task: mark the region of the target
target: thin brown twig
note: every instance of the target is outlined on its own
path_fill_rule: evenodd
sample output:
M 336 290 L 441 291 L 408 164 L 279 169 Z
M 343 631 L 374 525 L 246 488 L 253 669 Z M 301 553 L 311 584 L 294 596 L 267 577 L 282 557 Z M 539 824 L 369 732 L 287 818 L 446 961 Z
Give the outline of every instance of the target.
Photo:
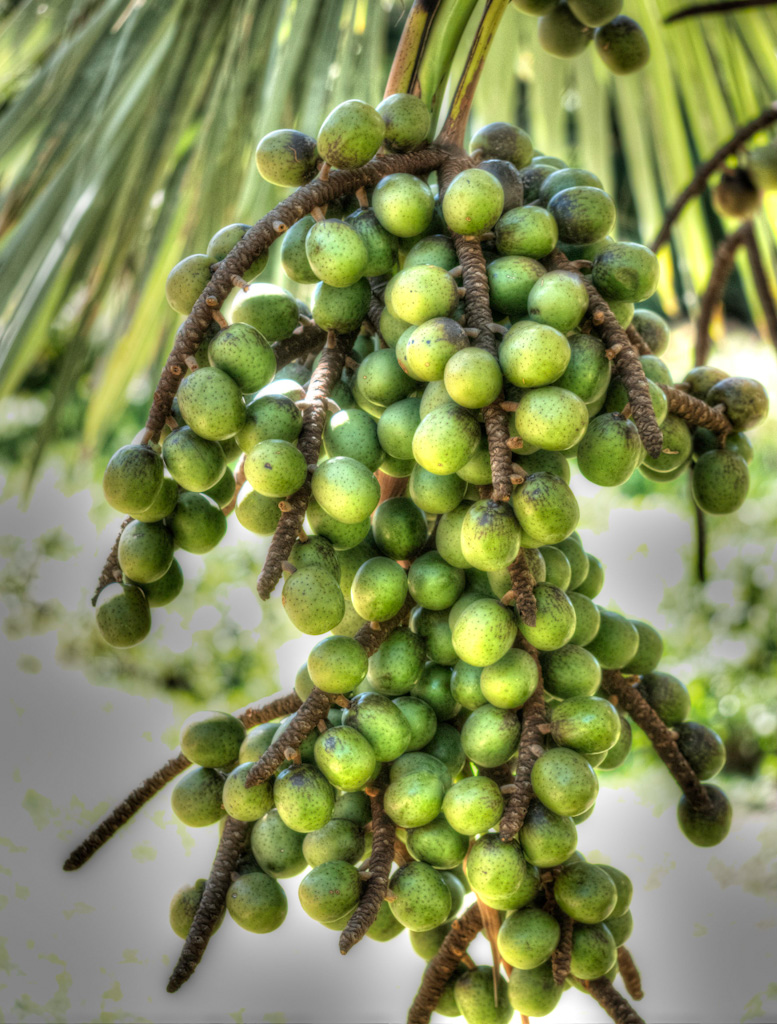
M 777 348 L 777 308 L 766 275 L 763 263 L 751 221 L 747 221 L 746 225 L 747 229 L 745 233 L 744 242 L 747 252 L 757 293 L 761 304 L 770 339 L 774 347 Z
M 429 1024 L 430 1017 L 436 1006 L 444 989 L 466 952 L 468 946 L 483 926 L 478 905 L 474 902 L 462 915 L 453 922 L 450 931 L 443 941 L 438 951 L 426 967 L 421 984 L 408 1013 L 407 1024 Z
M 645 1024 L 644 1020 L 637 1012 L 606 978 L 602 977 L 594 980 L 580 982 L 581 986 L 595 999 L 616 1024 Z
M 279 739 L 273 742 L 252 766 L 245 777 L 245 787 L 248 788 L 264 782 L 269 779 L 283 762 L 288 759 L 287 750 L 298 750 L 304 739 L 317 728 L 318 721 L 327 716 L 331 701 L 330 695 L 315 687 L 297 710 L 293 718 Z
M 706 161 L 698 166 L 690 183 L 680 194 L 668 210 L 661 228 L 651 246 L 655 253 L 669 238 L 672 225 L 688 201 L 703 192 L 708 178 L 728 157 L 734 153 L 753 135 L 777 120 L 777 103 L 771 104 L 755 118 L 743 126 Z
M 633 999 L 639 1001 L 645 996 L 642 987 L 640 973 L 629 951 L 625 946 L 621 945 L 617 950 L 618 968 L 628 995 Z
M 709 331 L 714 312 L 722 300 L 725 287 L 732 270 L 735 252 L 740 245 L 744 244 L 749 223 L 745 222 L 734 232 L 723 240 L 716 249 L 713 266 L 708 284 L 702 298 L 697 325 L 697 333 L 695 351 L 695 366 L 704 365 L 708 359 L 711 342 Z
M 358 942 L 362 939 L 377 917 L 382 903 L 387 893 L 389 876 L 395 855 L 396 832 L 394 823 L 384 811 L 383 806 L 382 791 L 370 797 L 373 843 L 368 865 L 369 876 L 357 907 L 340 936 L 339 947 L 341 954 L 345 955 Z
M 720 0 L 720 2 L 708 2 L 690 5 L 675 12 L 665 18 L 664 25 L 671 24 L 689 17 L 696 17 L 708 14 L 717 14 L 747 10 L 753 8 L 775 5 L 775 0 Z
M 241 488 L 246 483 L 245 468 L 246 453 L 243 453 L 238 462 L 234 475 L 235 485 L 233 495 L 229 502 L 222 510 L 225 516 L 229 516 L 234 510 L 236 506 Z
M 723 406 L 711 406 L 702 400 L 688 393 L 677 388 L 665 385 L 658 385 L 667 397 L 669 411 L 685 420 L 692 426 L 702 426 L 720 435 L 726 436 L 733 431 L 733 426 L 723 410 Z
M 366 623 L 357 631 L 355 638 L 364 648 L 370 658 L 394 630 L 404 622 L 415 604 L 412 597 L 408 596 L 403 606 L 395 616 L 390 619 L 378 624 L 377 628 L 370 623 Z
M 276 358 L 276 372 L 288 364 L 322 348 L 326 340 L 326 332 L 315 324 L 315 323 L 301 325 L 287 338 L 272 344 L 272 348 Z
M 523 706 L 522 711 L 522 724 L 515 777 L 515 789 L 509 796 L 499 825 L 500 837 L 505 843 L 516 839 L 524 822 L 533 794 L 531 783 L 531 773 L 534 763 L 544 750 L 544 737 L 538 728 L 546 722 L 545 700 L 540 663 L 536 651 L 531 644 L 521 638 L 521 646 L 533 655 L 538 671 L 538 683 L 536 689 Z

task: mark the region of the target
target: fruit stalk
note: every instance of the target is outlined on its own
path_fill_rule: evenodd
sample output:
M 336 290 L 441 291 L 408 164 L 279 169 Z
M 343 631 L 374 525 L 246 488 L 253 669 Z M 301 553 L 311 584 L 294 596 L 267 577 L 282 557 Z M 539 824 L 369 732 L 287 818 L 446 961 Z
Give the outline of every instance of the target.
M 403 606 L 395 616 L 388 620 L 377 624 L 365 623 L 356 633 L 355 638 L 364 648 L 368 658 L 372 656 L 396 628 L 404 622 L 415 604 L 412 597 L 408 596 Z
M 122 534 L 126 528 L 133 520 L 133 516 L 128 516 L 122 521 L 116 538 L 103 567 L 91 600 L 92 606 L 95 607 L 100 594 L 105 587 L 121 578 L 121 572 L 118 561 L 118 549 Z
M 167 987 L 169 993 L 175 993 L 193 974 L 203 955 L 225 903 L 227 891 L 231 883 L 231 876 L 247 840 L 252 823 L 240 821 L 227 817 L 208 879 L 178 961 L 170 977 Z
M 249 788 L 264 782 L 271 777 L 284 761 L 288 759 L 288 749 L 297 750 L 305 738 L 316 729 L 319 719 L 326 718 L 331 702 L 331 696 L 315 687 L 298 709 L 293 719 L 277 741 L 273 742 L 264 753 L 252 766 L 245 779 L 245 787 Z
M 517 610 L 528 626 L 532 627 L 536 626 L 536 616 L 537 606 L 534 594 L 535 579 L 529 567 L 525 552 L 523 548 L 513 563 L 508 567 L 511 583 L 511 590 L 502 598 L 503 604 L 507 598 L 513 599 Z
M 599 1004 L 616 1024 L 645 1024 L 644 1020 L 606 978 L 602 977 L 591 981 L 585 981 L 580 983 Z
M 543 886 L 545 897 L 545 903 L 544 910 L 555 917 L 559 923 L 561 929 L 559 941 L 551 956 L 551 965 L 554 984 L 560 986 L 564 984 L 571 971 L 571 958 L 574 923 L 573 919 L 561 910 L 556 901 L 554 893 L 554 882 L 559 873 L 559 868 L 553 868 L 542 875 Z
M 280 341 L 273 343 L 272 348 L 276 357 L 276 366 L 278 370 L 285 366 L 289 363 L 321 348 L 326 340 L 326 333 L 314 323 L 308 323 L 299 328 L 289 337 Z
M 733 426 L 720 405 L 713 407 L 702 400 L 678 388 L 662 384 L 658 385 L 667 397 L 669 412 L 681 417 L 694 426 L 704 427 L 720 435 L 725 436 L 733 431 Z
M 745 243 L 746 233 L 751 227 L 747 220 L 734 232 L 723 240 L 717 247 L 708 285 L 703 295 L 699 314 L 695 352 L 695 365 L 702 365 L 706 363 L 711 345 L 709 330 L 712 317 L 722 298 L 723 292 L 733 267 L 734 256 L 738 247 Z
M 777 308 L 769 286 L 752 224 L 749 220 L 744 242 L 751 268 L 756 289 L 766 322 L 769 335 L 773 344 L 777 349 Z
M 423 976 L 421 984 L 408 1013 L 407 1024 L 428 1024 L 431 1016 L 447 983 L 465 954 L 468 946 L 481 929 L 483 925 L 478 904 L 474 903 L 458 918 L 452 924 L 450 931 L 443 941 L 439 950 L 429 962 Z
M 394 57 L 387 81 L 384 96 L 386 98 L 396 93 L 412 92 L 417 76 L 418 65 L 423 55 L 435 16 L 443 0 L 415 0 L 407 17 Z
M 539 729 L 546 721 L 544 690 L 540 671 L 537 687 L 522 708 L 522 726 L 519 744 L 518 761 L 515 773 L 515 789 L 508 797 L 503 815 L 499 824 L 500 837 L 505 842 L 510 842 L 516 838 L 522 826 L 533 795 L 531 784 L 531 771 L 534 763 L 543 751 L 543 736 Z M 530 644 L 525 642 L 521 645 L 536 657 L 536 653 Z M 539 672 L 539 659 L 536 660 Z
M 628 995 L 635 1000 L 640 1000 L 645 997 L 642 989 L 640 973 L 628 949 L 623 944 L 617 949 L 618 965 L 619 971 Z

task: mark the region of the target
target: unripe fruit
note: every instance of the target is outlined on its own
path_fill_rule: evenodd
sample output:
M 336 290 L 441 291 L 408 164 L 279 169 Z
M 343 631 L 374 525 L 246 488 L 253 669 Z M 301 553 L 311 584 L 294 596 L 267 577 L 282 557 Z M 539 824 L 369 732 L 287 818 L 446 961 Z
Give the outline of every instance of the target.
M 396 152 L 406 152 L 422 145 L 429 132 L 431 121 L 430 112 L 420 97 L 406 93 L 395 93 L 385 98 L 376 108 L 385 123 L 385 145 Z
M 424 233 L 431 224 L 434 211 L 434 197 L 428 185 L 416 176 L 400 172 L 383 177 L 377 184 L 372 194 L 372 207 L 381 226 L 392 235 L 401 238 L 410 238 Z
M 255 156 L 257 168 L 264 179 L 275 185 L 294 187 L 305 184 L 314 178 L 317 172 L 318 154 L 315 139 L 300 132 L 290 129 L 280 129 L 265 135 L 258 144 Z
M 143 511 L 149 507 L 159 493 L 163 481 L 164 467 L 160 455 L 149 446 L 141 445 L 127 445 L 116 451 L 108 462 L 103 479 L 103 488 L 106 499 L 113 508 L 123 513 L 133 515 Z
M 231 437 L 243 426 L 245 419 L 245 407 L 239 387 L 229 375 L 216 367 L 202 367 L 183 379 L 177 395 L 180 412 L 186 423 L 199 435 L 209 440 L 225 440 Z
M 330 112 L 324 121 L 319 132 L 317 141 L 320 154 L 332 167 L 347 169 L 360 167 L 374 156 L 383 141 L 385 133 L 385 125 L 379 113 L 371 106 L 357 99 L 352 99 L 342 102 Z
M 456 175 L 448 187 L 443 198 L 442 209 L 447 226 L 454 232 L 461 235 L 478 235 L 494 226 L 502 213 L 504 205 L 504 193 L 499 180 L 489 173 L 478 168 L 469 168 Z
M 142 641 L 150 632 L 151 620 L 148 599 L 139 586 L 117 584 L 110 584 L 101 591 L 97 604 L 96 619 L 97 627 L 103 639 L 113 647 L 121 648 L 134 646 Z
M 168 276 L 165 287 L 167 301 L 173 310 L 183 316 L 188 316 L 194 304 L 208 284 L 211 277 L 210 265 L 214 262 L 212 257 L 206 254 L 195 254 L 186 257 L 174 266 Z

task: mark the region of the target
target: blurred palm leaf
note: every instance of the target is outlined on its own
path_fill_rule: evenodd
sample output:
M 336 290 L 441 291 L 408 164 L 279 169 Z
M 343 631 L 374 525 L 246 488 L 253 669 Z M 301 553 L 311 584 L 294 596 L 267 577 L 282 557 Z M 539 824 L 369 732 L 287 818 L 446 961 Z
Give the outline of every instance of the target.
M 189 252 L 203 251 L 211 234 L 225 223 L 255 220 L 283 194 L 260 179 L 253 166 L 253 147 L 266 131 L 291 125 L 315 134 L 328 109 L 351 95 L 378 102 L 406 7 L 398 0 L 199 0 L 79 0 L 46 6 L 30 0 L 7 1 L 0 12 L 0 395 L 19 388 L 50 351 L 52 327 L 65 342 L 74 362 L 51 386 L 50 408 L 39 435 L 38 452 L 56 432 L 58 403 L 67 398 L 78 366 L 90 366 L 90 396 L 84 424 L 84 441 L 92 447 L 110 432 L 130 383 L 148 389 L 177 324 L 163 297 L 167 269 Z M 677 0 L 628 0 L 627 12 L 638 19 L 650 37 L 653 59 L 644 71 L 622 79 L 609 74 L 591 48 L 570 63 L 548 56 L 536 42 L 536 21 L 509 8 L 478 88 L 473 122 L 501 119 L 525 124 L 538 148 L 595 170 L 618 201 L 620 237 L 651 239 L 660 225 L 663 208 L 692 175 L 692 167 L 777 96 L 777 15 L 764 9 L 661 25 Z M 662 300 L 668 313 L 691 307 L 708 277 L 715 242 L 724 228 L 705 201 L 696 201 L 682 215 L 663 261 Z M 769 203 L 756 228 L 765 253 L 774 251 L 777 209 Z M 761 317 L 747 267 L 742 266 L 741 280 L 755 320 Z M 475 26 L 473 18 L 453 70 L 454 83 Z M 265 275 L 278 274 L 276 256 Z

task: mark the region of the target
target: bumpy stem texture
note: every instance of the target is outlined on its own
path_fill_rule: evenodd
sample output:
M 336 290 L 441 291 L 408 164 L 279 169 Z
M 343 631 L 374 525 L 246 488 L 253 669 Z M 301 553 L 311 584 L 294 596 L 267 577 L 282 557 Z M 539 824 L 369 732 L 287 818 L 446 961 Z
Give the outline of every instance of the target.
M 645 1024 L 644 1020 L 628 1002 L 605 977 L 590 981 L 585 981 L 581 983 L 616 1024 Z
M 556 915 L 561 925 L 561 933 L 558 945 L 554 950 L 551 957 L 551 963 L 553 978 L 556 985 L 563 985 L 570 973 L 571 967 L 571 958 L 574 924 L 573 919 L 559 910 Z
M 480 331 L 475 345 L 497 358 L 498 343 L 490 326 L 493 321 L 485 257 L 479 240 L 453 233 L 453 239 L 458 259 L 462 269 L 462 283 L 466 293 L 464 301 L 468 327 Z M 508 417 L 498 400 L 484 409 L 484 419 L 488 441 L 492 475 L 492 486 L 491 497 L 498 501 L 508 501 L 511 495 L 512 454 L 507 445 L 509 436 Z M 441 197 L 456 174 L 473 165 L 473 160 L 464 156 L 452 157 L 447 159 L 439 171 Z
M 714 311 L 722 300 L 725 287 L 733 267 L 734 256 L 738 247 L 745 242 L 746 234 L 751 225 L 746 221 L 739 229 L 727 237 L 718 245 L 709 281 L 702 298 L 697 326 L 697 332 L 695 352 L 695 365 L 704 365 L 708 358 L 711 345 L 709 330 Z
M 511 589 L 515 597 L 516 608 L 522 618 L 529 627 L 534 627 L 536 623 L 536 616 L 537 606 L 534 591 L 535 581 L 527 562 L 525 551 L 521 550 L 513 563 L 508 567 L 511 583 Z
M 294 717 L 280 739 L 273 742 L 255 763 L 246 775 L 245 788 L 257 785 L 269 779 L 283 762 L 289 758 L 286 752 L 290 748 L 297 750 L 306 737 L 317 728 L 318 720 L 326 718 L 330 705 L 330 695 L 314 687 L 307 699 L 300 705 Z
M 443 941 L 438 951 L 428 964 L 418 991 L 408 1013 L 407 1024 L 429 1024 L 430 1018 L 447 983 L 465 954 L 468 946 L 483 926 L 478 906 L 475 902 L 459 917 L 453 923 L 450 931 Z
M 640 1000 L 645 996 L 642 988 L 640 973 L 628 949 L 624 946 L 620 946 L 617 951 L 618 967 L 622 979 L 628 995 L 633 999 Z
M 619 706 L 623 708 L 647 735 L 659 756 L 663 761 L 689 801 L 696 809 L 707 810 L 710 806 L 710 800 L 699 779 L 682 753 L 672 735 L 671 731 L 637 689 L 618 671 L 604 671 L 602 678 L 602 686 L 606 692 L 617 697 Z
M 499 827 L 501 839 L 505 842 L 515 840 L 524 822 L 533 794 L 531 783 L 531 772 L 533 765 L 544 749 L 543 742 L 544 738 L 538 727 L 546 722 L 545 699 L 539 660 L 533 647 L 525 641 L 521 645 L 535 657 L 539 675 L 538 686 L 522 707 L 522 724 L 515 778 L 515 790 L 508 797 Z
M 193 974 L 203 955 L 225 903 L 227 892 L 231 883 L 231 876 L 247 839 L 252 824 L 227 817 L 212 868 L 177 964 L 170 977 L 167 988 L 170 993 L 176 992 Z
M 213 321 L 212 310 L 220 307 L 233 289 L 233 276 L 242 276 L 249 266 L 270 247 L 279 235 L 316 207 L 321 207 L 334 200 L 353 193 L 359 188 L 373 186 L 385 175 L 397 172 L 426 173 L 439 166 L 445 155 L 441 149 L 432 147 L 407 154 L 391 154 L 377 157 L 356 170 L 333 170 L 326 180 L 319 179 L 299 188 L 251 227 L 215 270 L 207 286 L 194 304 L 191 312 L 177 332 L 175 342 L 157 386 L 146 426 L 146 434 L 152 438 L 158 437 L 186 368 L 185 356 L 193 355 Z
M 340 936 L 339 947 L 341 954 L 345 955 L 358 942 L 362 939 L 377 917 L 388 888 L 388 881 L 394 856 L 395 840 L 395 825 L 383 809 L 382 793 L 370 797 L 372 814 L 373 844 L 368 866 L 370 876 L 367 881 L 358 906 Z
M 702 400 L 679 389 L 665 385 L 659 385 L 667 397 L 669 411 L 674 414 L 684 419 L 693 426 L 701 426 L 721 435 L 727 435 L 733 431 L 733 426 L 723 411 L 723 406 L 712 407 Z
M 634 422 L 644 446 L 652 457 L 658 457 L 662 451 L 662 433 L 657 423 L 650 396 L 649 386 L 640 360 L 626 333 L 616 319 L 607 303 L 592 283 L 580 274 L 589 296 L 589 309 L 595 330 L 607 348 L 615 350 L 614 367 L 627 392 Z M 554 251 L 547 260 L 554 269 L 575 271 L 575 267 L 558 249 Z
M 154 773 L 129 794 L 90 834 L 71 854 L 63 866 L 64 870 L 71 871 L 81 867 L 146 803 L 170 781 L 183 772 L 192 763 L 180 752 Z M 262 705 L 253 705 L 236 715 L 246 729 L 292 713 L 298 709 L 302 703 L 294 691 Z
M 133 517 L 128 516 L 122 522 L 117 536 L 105 563 L 97 583 L 96 588 L 91 600 L 92 605 L 95 606 L 102 590 L 110 584 L 117 581 L 121 576 L 121 572 L 118 560 L 118 549 L 120 540 L 123 533 L 127 526 L 133 521 Z
M 409 595 L 402 608 L 394 617 L 381 623 L 375 629 L 370 623 L 366 623 L 356 632 L 355 639 L 363 646 L 369 659 L 393 631 L 404 622 L 415 604 Z
M 280 370 L 289 363 L 321 348 L 326 340 L 326 332 L 313 323 L 301 327 L 286 339 L 273 343 L 272 348 L 276 358 L 276 370 Z
M 315 467 L 318 461 L 327 413 L 327 398 L 342 373 L 346 357 L 353 343 L 354 335 L 338 336 L 335 347 L 325 349 L 308 385 L 302 428 L 297 445 L 309 467 Z M 304 483 L 284 504 L 284 509 L 271 541 L 265 563 L 258 579 L 257 588 L 260 598 L 267 601 L 281 577 L 283 562 L 287 560 L 292 548 L 300 533 L 311 494 L 311 469 Z

